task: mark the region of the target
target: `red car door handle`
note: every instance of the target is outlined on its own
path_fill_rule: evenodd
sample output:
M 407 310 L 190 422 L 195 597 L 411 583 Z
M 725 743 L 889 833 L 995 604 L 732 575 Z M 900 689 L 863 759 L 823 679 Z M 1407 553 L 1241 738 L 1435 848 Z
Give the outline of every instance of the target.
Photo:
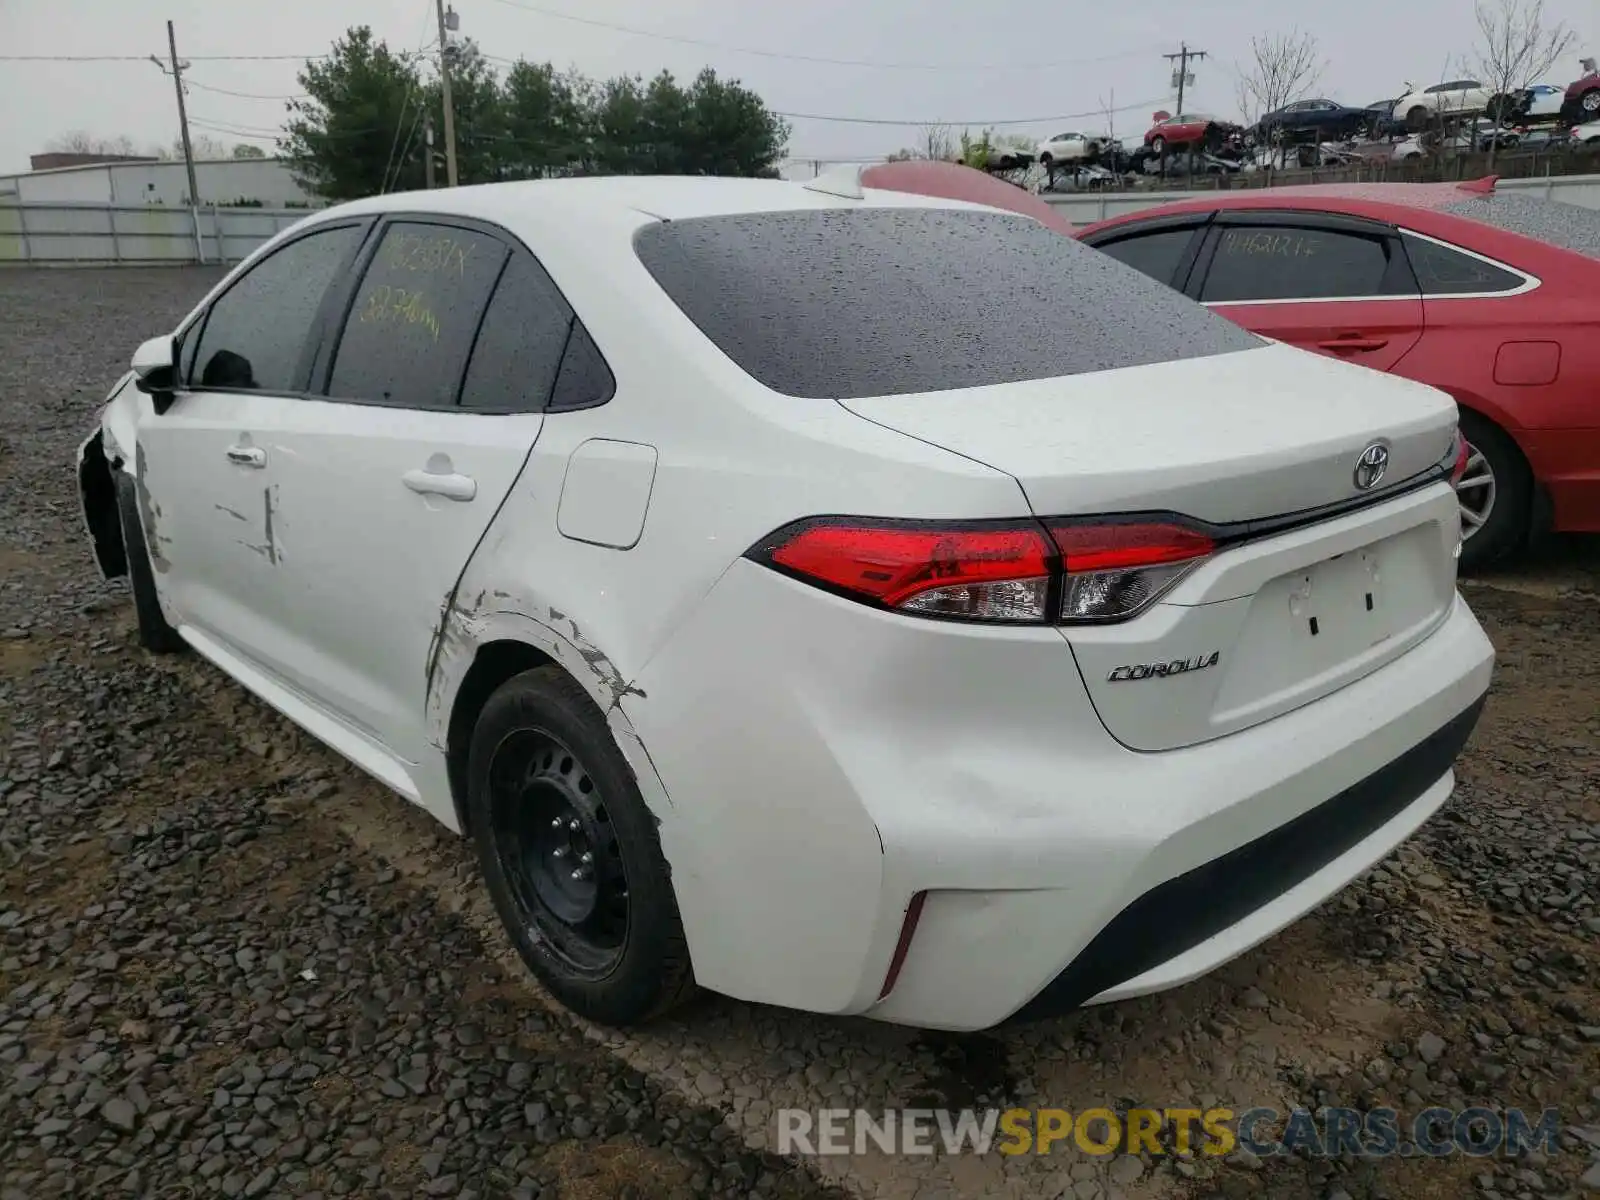
M 1389 339 L 1350 335 L 1318 342 L 1320 348 L 1336 352 L 1375 351 L 1387 346 Z

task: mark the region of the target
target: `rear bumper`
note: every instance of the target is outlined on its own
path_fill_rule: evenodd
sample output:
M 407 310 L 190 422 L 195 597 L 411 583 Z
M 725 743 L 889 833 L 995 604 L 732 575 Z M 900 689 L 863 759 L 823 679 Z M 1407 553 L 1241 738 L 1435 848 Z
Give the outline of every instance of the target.
M 1242 846 L 1155 887 L 1124 908 L 1048 985 L 1014 1016 L 1023 1021 L 1061 1014 L 1088 1003 L 1104 1002 L 1176 986 L 1209 971 L 1288 923 L 1390 852 L 1442 804 L 1450 792 L 1451 767 L 1476 725 L 1485 702 L 1483 697 L 1398 758 L 1313 809 Z
M 1386 855 L 1442 803 L 1453 787 L 1449 768 L 1488 687 L 1494 652 L 1463 600 L 1428 638 L 1397 660 L 1326 697 L 1250 729 L 1185 749 L 1143 754 L 1115 743 L 1094 713 L 1070 649 L 1055 631 L 971 627 L 875 613 L 740 560 L 641 677 L 626 705 L 674 807 L 661 827 L 697 978 L 705 987 L 749 1000 L 933 1028 L 975 1030 L 1069 1006 L 1166 988 L 1200 975 L 1281 929 Z M 913 896 L 923 894 L 921 913 L 893 989 L 880 997 Z M 1254 869 L 1248 881 L 1231 878 L 1241 862 Z

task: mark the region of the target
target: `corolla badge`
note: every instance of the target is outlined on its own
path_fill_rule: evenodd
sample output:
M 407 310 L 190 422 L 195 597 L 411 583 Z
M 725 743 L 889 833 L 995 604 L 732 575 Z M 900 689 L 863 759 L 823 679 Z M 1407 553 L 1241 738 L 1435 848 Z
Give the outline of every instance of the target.
M 1389 464 L 1390 453 L 1388 447 L 1382 442 L 1373 442 L 1366 447 L 1358 459 L 1353 475 L 1354 484 L 1358 490 L 1365 491 L 1373 489 L 1383 478 Z
M 1208 655 L 1202 654 L 1187 658 L 1155 663 L 1122 665 L 1115 668 L 1107 674 L 1107 682 L 1138 681 L 1153 678 L 1166 678 L 1190 672 L 1203 670 L 1216 666 L 1220 660 L 1220 652 L 1214 650 Z

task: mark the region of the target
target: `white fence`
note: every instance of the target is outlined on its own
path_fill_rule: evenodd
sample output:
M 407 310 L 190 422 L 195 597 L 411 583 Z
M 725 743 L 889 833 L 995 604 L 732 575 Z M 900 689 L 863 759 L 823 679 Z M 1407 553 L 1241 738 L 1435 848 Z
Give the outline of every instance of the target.
M 229 264 L 238 262 L 280 230 L 309 215 L 306 209 L 228 208 L 208 207 L 194 209 L 81 202 L 0 204 L 0 266 L 19 265 L 61 266 Z
M 274 234 L 310 214 L 305 209 L 207 208 L 196 209 L 78 203 L 0 204 L 0 265 L 137 265 L 230 264 L 238 262 Z M 1195 191 L 1044 193 L 1042 198 L 1059 209 L 1074 225 L 1084 225 L 1114 216 L 1196 196 Z M 1500 180 L 1497 189 L 1523 192 L 1600 210 L 1600 174 Z
M 1041 198 L 1060 210 L 1065 218 L 1074 225 L 1083 225 L 1176 201 L 1195 198 L 1205 192 L 1189 191 L 1042 193 Z M 1498 180 L 1496 191 L 1518 191 L 1583 207 L 1600 209 L 1600 175 L 1588 174 Z M 1256 188 L 1245 194 L 1257 194 Z

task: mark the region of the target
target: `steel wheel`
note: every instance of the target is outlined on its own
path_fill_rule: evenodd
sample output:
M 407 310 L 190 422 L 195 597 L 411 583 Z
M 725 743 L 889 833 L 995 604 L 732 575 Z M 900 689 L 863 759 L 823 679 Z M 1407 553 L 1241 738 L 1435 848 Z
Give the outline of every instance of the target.
M 1481 450 L 1468 442 L 1468 461 L 1462 476 L 1456 485 L 1461 518 L 1462 536 L 1464 542 L 1475 536 L 1488 521 L 1493 512 L 1497 496 L 1497 484 L 1492 466 Z
M 539 942 L 575 976 L 601 979 L 616 967 L 625 949 L 629 926 L 629 890 L 617 837 L 603 796 L 583 763 L 553 735 L 539 728 L 512 732 L 496 748 L 488 771 L 495 850 L 519 920 L 530 940 Z

